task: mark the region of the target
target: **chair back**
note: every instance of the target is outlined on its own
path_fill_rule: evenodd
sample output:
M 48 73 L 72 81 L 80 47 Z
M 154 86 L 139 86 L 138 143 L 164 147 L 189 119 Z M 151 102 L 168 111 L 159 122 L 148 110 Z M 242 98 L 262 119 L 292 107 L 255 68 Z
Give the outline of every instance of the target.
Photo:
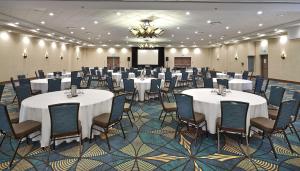
M 227 74 L 229 77 L 234 78 L 235 76 L 235 72 L 227 72 Z
M 204 77 L 203 80 L 204 84 L 204 88 L 213 88 L 213 79 L 212 78 L 208 78 Z
M 169 93 L 173 93 L 173 91 L 176 85 L 177 77 L 178 76 L 176 76 L 172 78 L 170 83 L 169 86 L 168 91 Z
M 193 70 L 193 75 L 196 76 L 198 75 L 198 69 L 194 67 Z
M 196 75 L 192 75 L 192 86 L 193 88 L 197 88 L 198 87 L 197 84 Z
M 216 71 L 210 71 L 211 78 L 216 78 L 217 76 Z
M 121 75 L 122 79 L 127 79 L 129 75 L 129 73 L 127 72 L 122 72 Z
M 300 112 L 299 113 L 300 103 L 300 91 L 295 91 L 293 95 L 293 99 L 296 100 L 296 104 L 298 104 L 298 106 L 295 106 L 294 112 L 295 114 L 293 118 L 293 122 L 295 122 L 297 119 L 297 117 Z
M 217 79 L 217 83 L 218 85 L 222 85 L 228 89 L 229 89 L 229 87 L 228 80 L 226 79 Z
M 104 67 L 102 70 L 102 74 L 103 76 L 107 75 L 108 71 L 107 72 L 107 67 Z
M 246 131 L 246 127 L 247 115 L 248 111 L 249 103 L 242 102 L 236 101 L 221 101 L 221 129 L 227 130 L 230 131 L 239 131 L 244 132 Z
M 153 71 L 153 76 L 154 78 L 158 78 L 158 73 L 160 72 L 156 71 Z
M 284 95 L 285 89 L 285 88 L 277 86 L 271 86 L 270 94 L 268 102 L 270 106 L 271 105 L 279 107 L 282 101 Z
M 23 78 L 25 79 L 20 79 L 19 82 L 20 87 L 21 86 L 26 86 L 24 85 L 31 87 L 30 80 L 27 78 Z
M 182 71 L 182 75 L 181 80 L 186 81 L 188 78 L 188 73 L 184 71 L 183 73 Z
M 161 79 L 151 79 L 150 92 L 157 92 L 158 93 L 160 89 L 161 83 Z
M 171 81 L 172 77 L 172 73 L 170 71 L 166 71 L 165 74 L 165 80 L 167 81 Z
M 264 87 L 263 90 L 265 92 L 265 94 L 268 88 L 269 83 L 269 79 L 266 80 L 264 80 L 263 83 L 264 83 L 263 86 Z
M 131 67 L 129 70 L 130 72 L 134 72 L 134 68 Z
M 166 67 L 166 72 L 171 72 L 169 66 L 167 69 Z
M 180 119 L 188 121 L 192 121 L 195 120 L 193 106 L 193 97 L 188 95 L 182 94 L 174 94 L 176 102 L 177 110 L 177 114 L 179 118 Z
M 242 79 L 247 80 L 248 78 L 249 71 L 248 73 L 248 71 L 244 71 L 242 75 Z
M 181 73 L 186 72 L 186 69 L 185 68 L 181 68 L 180 71 Z
M 15 135 L 15 133 L 11 122 L 7 108 L 7 106 L 1 103 L 0 104 L 0 129 L 1 133 L 2 131 L 6 134 L 13 136 Z
M 92 75 L 88 76 L 87 84 L 86 88 L 90 88 L 92 80 L 92 76 L 90 76 Z
M 31 90 L 29 86 L 27 85 L 19 85 L 21 86 L 17 86 L 16 89 L 16 94 L 18 101 L 20 107 L 22 101 L 27 98 L 31 96 Z
M 146 76 L 150 76 L 151 74 L 151 70 L 147 68 L 146 71 Z
M 15 91 L 16 85 L 15 86 L 15 82 L 12 76 L 10 79 L 14 92 Z
M 127 92 L 133 93 L 135 90 L 134 83 L 134 79 L 123 79 L 124 91 Z
M 157 74 L 160 73 L 161 73 L 161 69 L 162 68 L 158 67 L 156 69 Z
M 21 79 L 25 79 L 27 77 L 24 75 L 18 75 L 17 77 L 20 82 Z
M 135 76 L 135 77 L 139 77 L 141 74 L 141 72 L 137 70 L 134 70 Z
M 78 103 L 62 103 L 58 104 L 50 105 L 48 107 L 50 115 L 51 127 L 51 137 L 55 136 L 66 135 L 79 134 L 80 132 L 78 117 L 79 108 L 80 104 Z
M 1 102 L 2 95 L 4 90 L 5 84 L 0 84 L 0 100 Z
M 112 78 L 112 72 L 107 72 L 107 76 Z
M 124 72 L 125 70 L 125 68 L 123 67 L 121 67 L 121 72 Z
M 60 91 L 61 89 L 61 79 L 48 79 L 48 92 Z
M 74 85 L 78 86 L 76 87 L 79 88 L 80 88 L 82 78 L 80 77 L 71 77 L 71 86 Z
M 78 77 L 78 71 L 71 71 L 71 79 L 74 78 Z
M 43 70 L 38 70 L 38 74 L 40 79 L 41 79 L 45 78 L 45 74 L 44 74 Z
M 261 76 L 256 76 L 255 82 L 254 93 L 255 94 L 260 94 L 261 92 L 261 91 L 263 84 L 264 78 Z
M 281 103 L 279 109 L 277 117 L 275 121 L 274 128 L 272 129 L 277 130 L 282 130 L 286 129 L 291 121 L 291 116 L 294 115 L 296 105 L 298 105 L 300 104 L 295 101 L 297 100 L 288 100 L 290 101 L 285 101 Z
M 113 81 L 111 77 L 106 77 L 106 79 L 107 85 L 110 91 L 113 91 L 114 90 Z
M 95 76 L 96 74 L 96 70 L 95 69 L 91 69 L 91 71 L 90 69 L 91 75 Z
M 99 67 L 94 67 L 94 70 L 99 70 Z
M 35 70 L 35 75 L 37 80 L 39 77 L 37 72 Z
M 110 124 L 120 121 L 122 117 L 124 109 L 125 102 L 126 98 L 126 94 L 122 94 L 122 95 L 115 96 L 113 99 L 111 110 L 111 112 L 109 120 L 109 124 Z
M 62 72 L 58 71 L 54 72 L 53 71 L 53 76 L 56 77 L 57 76 L 61 77 L 62 76 Z

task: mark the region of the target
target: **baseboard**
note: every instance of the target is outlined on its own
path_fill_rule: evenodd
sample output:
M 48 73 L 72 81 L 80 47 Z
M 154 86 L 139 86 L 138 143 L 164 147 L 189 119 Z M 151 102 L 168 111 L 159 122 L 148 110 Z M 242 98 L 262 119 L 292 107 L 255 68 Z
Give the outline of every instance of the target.
M 296 81 L 285 80 L 272 78 L 269 78 L 269 80 L 277 81 L 287 83 L 299 84 L 300 86 L 300 82 Z

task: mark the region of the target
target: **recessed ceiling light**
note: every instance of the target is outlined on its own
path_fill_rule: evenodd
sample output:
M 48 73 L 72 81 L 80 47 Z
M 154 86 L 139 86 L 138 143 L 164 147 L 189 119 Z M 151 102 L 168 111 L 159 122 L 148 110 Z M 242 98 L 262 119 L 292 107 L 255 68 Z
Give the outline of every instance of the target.
M 8 30 L 9 33 L 13 31 L 9 30 Z
M 88 39 L 89 40 L 91 40 L 90 36 Z
M 31 32 L 37 33 L 38 31 L 34 29 L 30 29 Z
M 228 26 L 226 26 L 226 30 L 227 30 L 231 27 Z
M 55 33 L 50 33 L 53 35 L 55 35 Z
M 246 40 L 250 39 L 250 37 L 243 37 L 244 40 Z
M 119 12 L 115 13 L 119 16 L 122 14 Z
M 174 37 L 176 35 L 172 34 L 171 37 Z
M 184 45 L 180 45 L 180 47 L 184 47 Z
M 171 47 L 170 43 L 169 45 L 166 46 Z
M 53 35 L 51 33 L 49 33 L 45 35 L 52 37 Z
M 74 34 L 73 30 L 72 32 L 71 30 L 70 34 Z
M 13 23 L 7 23 L 8 26 L 17 27 L 19 26 Z
M 201 42 L 202 41 L 205 39 L 201 38 Z
M 108 31 L 107 35 L 111 35 L 110 31 L 109 33 Z
M 189 40 L 191 38 L 188 37 L 185 39 Z
M 38 28 L 35 30 L 39 31 L 41 29 Z
M 257 11 L 257 15 L 259 15 L 263 14 L 263 11 Z
M 266 34 L 260 34 L 259 37 L 267 36 L 266 35 Z
M 94 24 L 98 24 L 98 20 L 97 22 L 95 19 Z
M 81 30 L 85 30 L 85 27 L 81 27 Z
M 58 37 L 62 40 L 64 40 L 66 38 L 64 37 Z
M 104 44 L 101 46 L 105 47 L 108 45 Z
M 241 34 L 241 31 L 236 32 L 239 34 Z
M 117 47 L 120 47 L 120 45 L 118 44 L 114 45 Z
M 262 27 L 264 25 L 261 23 L 257 26 Z
M 45 23 L 45 21 L 41 21 L 40 23 L 44 25 Z
M 198 34 L 198 31 L 193 32 L 196 34 Z
M 180 28 L 178 25 L 177 29 L 179 30 Z
M 223 37 L 220 37 L 221 40 L 223 40 Z
M 209 37 L 212 37 L 212 34 L 209 34 Z
M 188 11 L 187 10 L 186 15 L 190 15 L 190 12 Z
M 54 13 L 50 12 L 49 15 L 50 16 L 54 16 Z
M 16 25 L 19 25 L 19 22 L 15 22 Z
M 181 41 L 182 44 L 185 42 Z
M 207 23 L 210 24 L 211 22 L 211 20 L 207 20 Z

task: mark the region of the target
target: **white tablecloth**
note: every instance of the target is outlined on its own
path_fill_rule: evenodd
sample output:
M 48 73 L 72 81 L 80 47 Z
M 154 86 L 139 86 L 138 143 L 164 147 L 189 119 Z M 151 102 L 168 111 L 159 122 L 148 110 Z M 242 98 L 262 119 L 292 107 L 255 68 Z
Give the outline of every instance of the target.
M 266 99 L 260 96 L 244 92 L 239 91 L 231 90 L 231 93 L 227 93 L 226 96 L 221 96 L 211 92 L 213 90 L 211 89 L 202 88 L 200 89 L 192 89 L 183 91 L 182 93 L 185 94 L 193 96 L 194 100 L 194 111 L 197 112 L 203 113 L 205 116 L 207 121 L 208 131 L 213 134 L 217 133 L 216 132 L 216 119 L 221 116 L 221 108 L 220 101 L 224 101 L 224 100 L 248 102 L 249 104 L 247 119 L 247 127 L 249 127 L 250 122 L 250 118 L 259 117 L 268 117 L 268 110 L 267 103 Z
M 229 80 L 229 89 L 234 90 L 242 91 L 247 90 L 252 90 L 252 81 L 248 80 L 238 79 L 233 79 Z M 218 87 L 217 82 L 217 78 L 213 78 L 213 83 L 215 88 L 217 88 Z
M 66 73 L 62 73 L 62 77 L 71 77 L 71 72 L 64 72 Z M 47 78 L 54 78 L 54 73 L 53 72 L 51 73 L 47 73 Z
M 46 147 L 49 143 L 50 137 L 50 127 L 51 129 L 50 116 L 48 106 L 49 105 L 60 103 L 78 102 L 80 103 L 79 116 L 79 120 L 81 121 L 82 129 L 82 134 L 83 138 L 89 137 L 90 128 L 92 124 L 92 118 L 102 113 L 109 113 L 111 109 L 111 105 L 113 96 L 113 93 L 103 90 L 87 89 L 83 89 L 84 94 L 79 94 L 79 96 L 72 98 L 68 98 L 64 91 L 53 92 L 39 95 L 33 96 L 24 100 L 21 105 L 20 116 L 20 121 L 33 120 L 38 121 L 42 123 L 41 136 L 40 142 L 42 147 Z
M 230 77 L 226 74 L 224 73 L 217 73 L 217 78 L 222 78 L 222 79 Z M 238 73 L 235 73 L 235 78 L 238 79 L 242 79 L 242 74 Z
M 153 78 L 146 78 L 143 80 L 142 80 L 139 78 L 134 78 L 134 81 L 135 87 L 138 91 L 139 95 L 139 101 L 144 101 L 145 99 L 144 94 L 146 90 L 150 90 L 151 83 L 151 79 L 155 79 Z M 161 87 L 165 86 L 164 85 L 164 80 L 161 80 Z M 121 80 L 120 86 L 123 88 L 124 87 L 123 84 L 123 80 Z
M 116 80 L 118 85 L 120 85 L 120 82 L 122 78 L 122 74 L 120 73 L 112 73 L 112 78 Z M 135 78 L 135 73 L 130 72 L 128 75 L 128 78 L 131 79 Z
M 31 86 L 32 90 L 41 90 L 43 94 L 44 93 L 48 92 L 48 79 L 33 79 L 35 80 L 31 80 Z M 61 83 L 61 90 L 64 90 L 70 88 L 71 82 L 71 78 L 69 77 L 65 78 L 62 78 Z

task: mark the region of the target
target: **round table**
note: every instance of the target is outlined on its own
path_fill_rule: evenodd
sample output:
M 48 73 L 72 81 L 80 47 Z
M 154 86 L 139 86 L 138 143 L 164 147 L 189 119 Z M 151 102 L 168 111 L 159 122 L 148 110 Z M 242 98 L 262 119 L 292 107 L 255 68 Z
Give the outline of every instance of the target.
M 217 74 L 217 78 L 227 79 L 229 76 L 227 74 L 223 73 L 215 73 Z M 235 77 L 234 78 L 238 79 L 242 79 L 242 74 L 238 73 L 235 73 Z
M 228 81 L 229 85 L 229 89 L 234 90 L 242 91 L 247 90 L 252 90 L 252 81 L 248 80 L 240 79 L 232 79 Z M 217 82 L 217 78 L 213 78 L 213 83 L 215 88 L 217 88 L 218 87 Z
M 35 80 L 31 80 L 31 86 L 32 90 L 41 90 L 43 94 L 44 93 L 48 92 L 48 79 L 33 79 Z M 65 78 L 62 78 L 61 83 L 61 90 L 64 90 L 70 88 L 71 82 L 71 78 L 69 77 Z
M 150 90 L 151 83 L 151 79 L 156 79 L 154 78 L 144 78 L 144 80 L 142 80 L 139 78 L 134 78 L 134 81 L 135 87 L 138 91 L 139 95 L 139 99 L 137 100 L 141 101 L 145 101 L 144 94 L 146 90 Z M 164 85 L 164 80 L 161 80 L 161 87 L 165 86 Z M 119 85 L 123 88 L 124 87 L 123 84 L 123 80 L 121 80 L 121 84 Z
M 66 73 L 62 73 L 62 77 L 71 77 L 71 72 L 64 72 Z M 47 73 L 47 78 L 54 78 L 54 73 L 53 72 L 51 73 Z
M 249 103 L 248 113 L 247 118 L 247 127 L 249 127 L 250 122 L 250 118 L 259 117 L 264 117 L 268 118 L 268 110 L 267 103 L 266 99 L 260 96 L 244 92 L 232 90 L 224 96 L 217 95 L 216 93 L 212 92 L 213 89 L 200 88 L 202 89 L 192 89 L 183 91 L 182 93 L 193 96 L 194 102 L 193 106 L 195 112 L 204 113 L 207 123 L 209 133 L 216 134 L 216 119 L 221 116 L 221 108 L 220 101 L 240 101 Z
M 89 137 L 90 128 L 92 124 L 92 118 L 102 113 L 110 113 L 113 95 L 111 92 L 104 90 L 86 89 L 82 89 L 83 94 L 80 94 L 76 97 L 72 98 L 68 98 L 66 92 L 68 91 L 60 91 L 42 94 L 30 97 L 22 101 L 20 112 L 20 122 L 28 120 L 33 120 L 38 121 L 42 123 L 41 134 L 41 140 L 40 138 L 41 147 L 49 146 L 50 134 L 50 127 L 51 129 L 50 116 L 48 106 L 49 105 L 60 103 L 66 103 L 75 102 L 80 103 L 79 114 L 79 119 L 81 122 L 82 130 L 82 134 L 83 138 Z
M 118 85 L 120 85 L 120 82 L 122 78 L 122 74 L 117 72 L 118 73 L 112 73 L 112 78 L 116 80 Z M 135 78 L 135 73 L 130 72 L 129 74 L 128 72 L 128 79 L 131 79 Z

